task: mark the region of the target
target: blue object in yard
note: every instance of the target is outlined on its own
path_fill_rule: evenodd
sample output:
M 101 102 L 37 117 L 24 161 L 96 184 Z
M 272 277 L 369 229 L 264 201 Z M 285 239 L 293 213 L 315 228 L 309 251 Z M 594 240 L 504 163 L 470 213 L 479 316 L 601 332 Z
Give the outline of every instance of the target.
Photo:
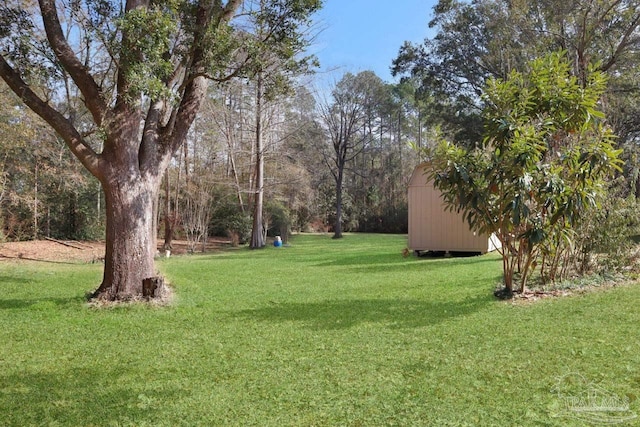
M 274 242 L 274 247 L 281 247 L 282 245 L 283 244 L 280 236 L 276 236 Z

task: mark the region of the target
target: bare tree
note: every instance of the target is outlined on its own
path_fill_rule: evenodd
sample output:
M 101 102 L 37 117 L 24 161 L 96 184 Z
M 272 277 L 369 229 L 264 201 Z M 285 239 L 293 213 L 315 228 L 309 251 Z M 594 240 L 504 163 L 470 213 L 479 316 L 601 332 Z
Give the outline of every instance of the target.
M 198 177 L 191 182 L 186 195 L 185 205 L 183 211 L 183 226 L 188 244 L 189 252 L 193 253 L 200 244 L 201 252 L 205 252 L 212 209 L 212 184 L 208 181 L 206 177 Z
M 327 135 L 327 144 L 323 144 L 322 151 L 325 163 L 330 170 L 335 182 L 335 204 L 336 212 L 334 228 L 334 238 L 342 238 L 343 187 L 344 183 L 346 166 L 362 152 L 371 136 L 371 132 L 366 132 L 365 126 L 367 115 L 367 100 L 371 87 L 367 81 L 370 72 L 364 72 L 357 75 L 347 73 L 336 85 L 331 94 L 334 101 L 320 103 L 320 113 Z

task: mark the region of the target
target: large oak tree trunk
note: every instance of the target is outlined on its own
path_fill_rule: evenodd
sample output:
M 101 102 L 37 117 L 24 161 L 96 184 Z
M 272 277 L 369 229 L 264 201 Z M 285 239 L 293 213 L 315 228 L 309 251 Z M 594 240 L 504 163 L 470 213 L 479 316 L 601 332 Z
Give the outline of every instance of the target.
M 94 294 L 95 298 L 109 300 L 124 300 L 143 296 L 143 280 L 156 276 L 154 256 L 156 252 L 155 242 L 154 213 L 153 207 L 159 187 L 153 180 L 136 177 L 122 181 L 110 181 L 103 185 L 106 199 L 106 244 L 104 276 L 101 284 Z

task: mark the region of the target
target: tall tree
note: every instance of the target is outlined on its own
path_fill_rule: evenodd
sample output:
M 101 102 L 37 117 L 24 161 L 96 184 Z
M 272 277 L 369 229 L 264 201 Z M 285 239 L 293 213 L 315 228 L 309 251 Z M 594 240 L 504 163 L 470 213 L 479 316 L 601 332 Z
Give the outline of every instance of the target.
M 253 202 L 253 223 L 250 247 L 254 249 L 265 247 L 266 230 L 263 223 L 263 210 L 265 186 L 265 132 L 266 128 L 265 115 L 269 103 L 273 102 L 284 95 L 291 92 L 294 77 L 310 72 L 317 62 L 313 56 L 300 56 L 308 46 L 308 39 L 301 37 L 287 37 L 285 42 L 274 44 L 263 43 L 261 49 L 256 49 L 253 55 L 256 60 L 253 72 L 249 77 L 254 82 L 255 96 L 255 128 L 255 188 Z M 258 39 L 263 38 L 279 26 L 278 19 L 255 19 L 255 34 Z M 317 0 L 295 0 L 302 10 L 309 9 L 314 10 L 319 4 Z M 265 14 L 268 4 L 268 0 L 260 0 L 258 6 L 260 10 L 258 16 Z
M 328 178 L 328 172 L 323 164 L 321 154 L 316 148 L 319 140 L 323 139 L 323 133 L 319 126 L 315 99 L 306 87 L 301 85 L 296 88 L 296 93 L 289 101 L 283 117 L 283 132 L 282 143 L 276 155 L 272 156 L 274 160 L 271 174 L 275 180 L 273 188 L 277 191 L 276 196 L 289 211 L 291 216 L 293 229 L 303 229 L 320 215 L 316 203 L 317 190 L 319 183 Z M 286 242 L 286 235 L 281 236 Z
M 335 184 L 335 211 L 334 238 L 342 238 L 343 190 L 346 168 L 347 164 L 355 159 L 364 149 L 371 136 L 371 132 L 365 127 L 368 109 L 370 105 L 367 100 L 371 98 L 374 86 L 370 85 L 370 79 L 375 76 L 370 70 L 356 75 L 347 72 L 336 85 L 331 94 L 333 101 L 320 104 L 321 116 L 327 135 L 327 143 L 321 146 L 325 163 L 332 173 Z
M 123 5 L 108 1 L 79 1 L 67 6 L 53 0 L 39 0 L 37 10 L 24 9 L 20 1 L 8 0 L 0 8 L 0 76 L 26 104 L 56 130 L 76 157 L 100 182 L 106 198 L 106 248 L 103 280 L 93 296 L 110 300 L 142 296 L 142 280 L 156 275 L 154 260 L 156 237 L 154 210 L 162 176 L 171 158 L 184 141 L 204 97 L 209 80 L 224 81 L 239 75 L 252 63 L 251 47 L 297 37 L 299 26 L 319 5 L 319 0 L 311 7 L 289 0 L 268 0 L 262 18 L 275 23 L 273 31 L 248 46 L 242 45 L 238 30 L 231 25 L 243 1 L 177 0 L 169 2 L 150 0 L 126 0 Z M 48 82 L 60 82 L 65 75 L 81 94 L 92 123 L 92 128 L 79 128 L 69 113 L 56 108 L 55 86 L 42 86 Z M 62 21 L 72 22 L 83 31 L 63 31 Z M 81 61 L 78 52 L 93 51 Z M 46 41 L 39 45 L 41 32 L 46 33 Z M 99 138 L 99 144 L 93 144 L 90 135 Z M 77 34 L 87 35 L 78 41 Z M 39 14 L 42 26 L 35 19 Z

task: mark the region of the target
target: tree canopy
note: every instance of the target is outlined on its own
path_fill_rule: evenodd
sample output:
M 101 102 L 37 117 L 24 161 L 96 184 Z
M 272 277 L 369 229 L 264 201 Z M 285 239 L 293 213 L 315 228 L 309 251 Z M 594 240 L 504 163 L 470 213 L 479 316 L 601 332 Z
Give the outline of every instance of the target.
M 506 78 L 512 70 L 522 71 L 527 62 L 551 52 L 561 50 L 567 51 L 572 73 L 584 84 L 591 63 L 609 76 L 606 111 L 623 143 L 639 130 L 637 119 L 638 115 L 637 64 L 640 59 L 640 3 L 635 0 L 573 0 L 562 2 L 539 0 L 531 1 L 481 0 L 470 2 L 458 0 L 440 0 L 434 8 L 433 18 L 429 24 L 437 33 L 420 44 L 405 42 L 392 66 L 395 75 L 413 78 L 419 82 L 419 97 L 429 103 L 429 120 L 457 140 L 472 145 L 482 138 L 481 112 L 483 107 L 481 93 L 488 78 Z

